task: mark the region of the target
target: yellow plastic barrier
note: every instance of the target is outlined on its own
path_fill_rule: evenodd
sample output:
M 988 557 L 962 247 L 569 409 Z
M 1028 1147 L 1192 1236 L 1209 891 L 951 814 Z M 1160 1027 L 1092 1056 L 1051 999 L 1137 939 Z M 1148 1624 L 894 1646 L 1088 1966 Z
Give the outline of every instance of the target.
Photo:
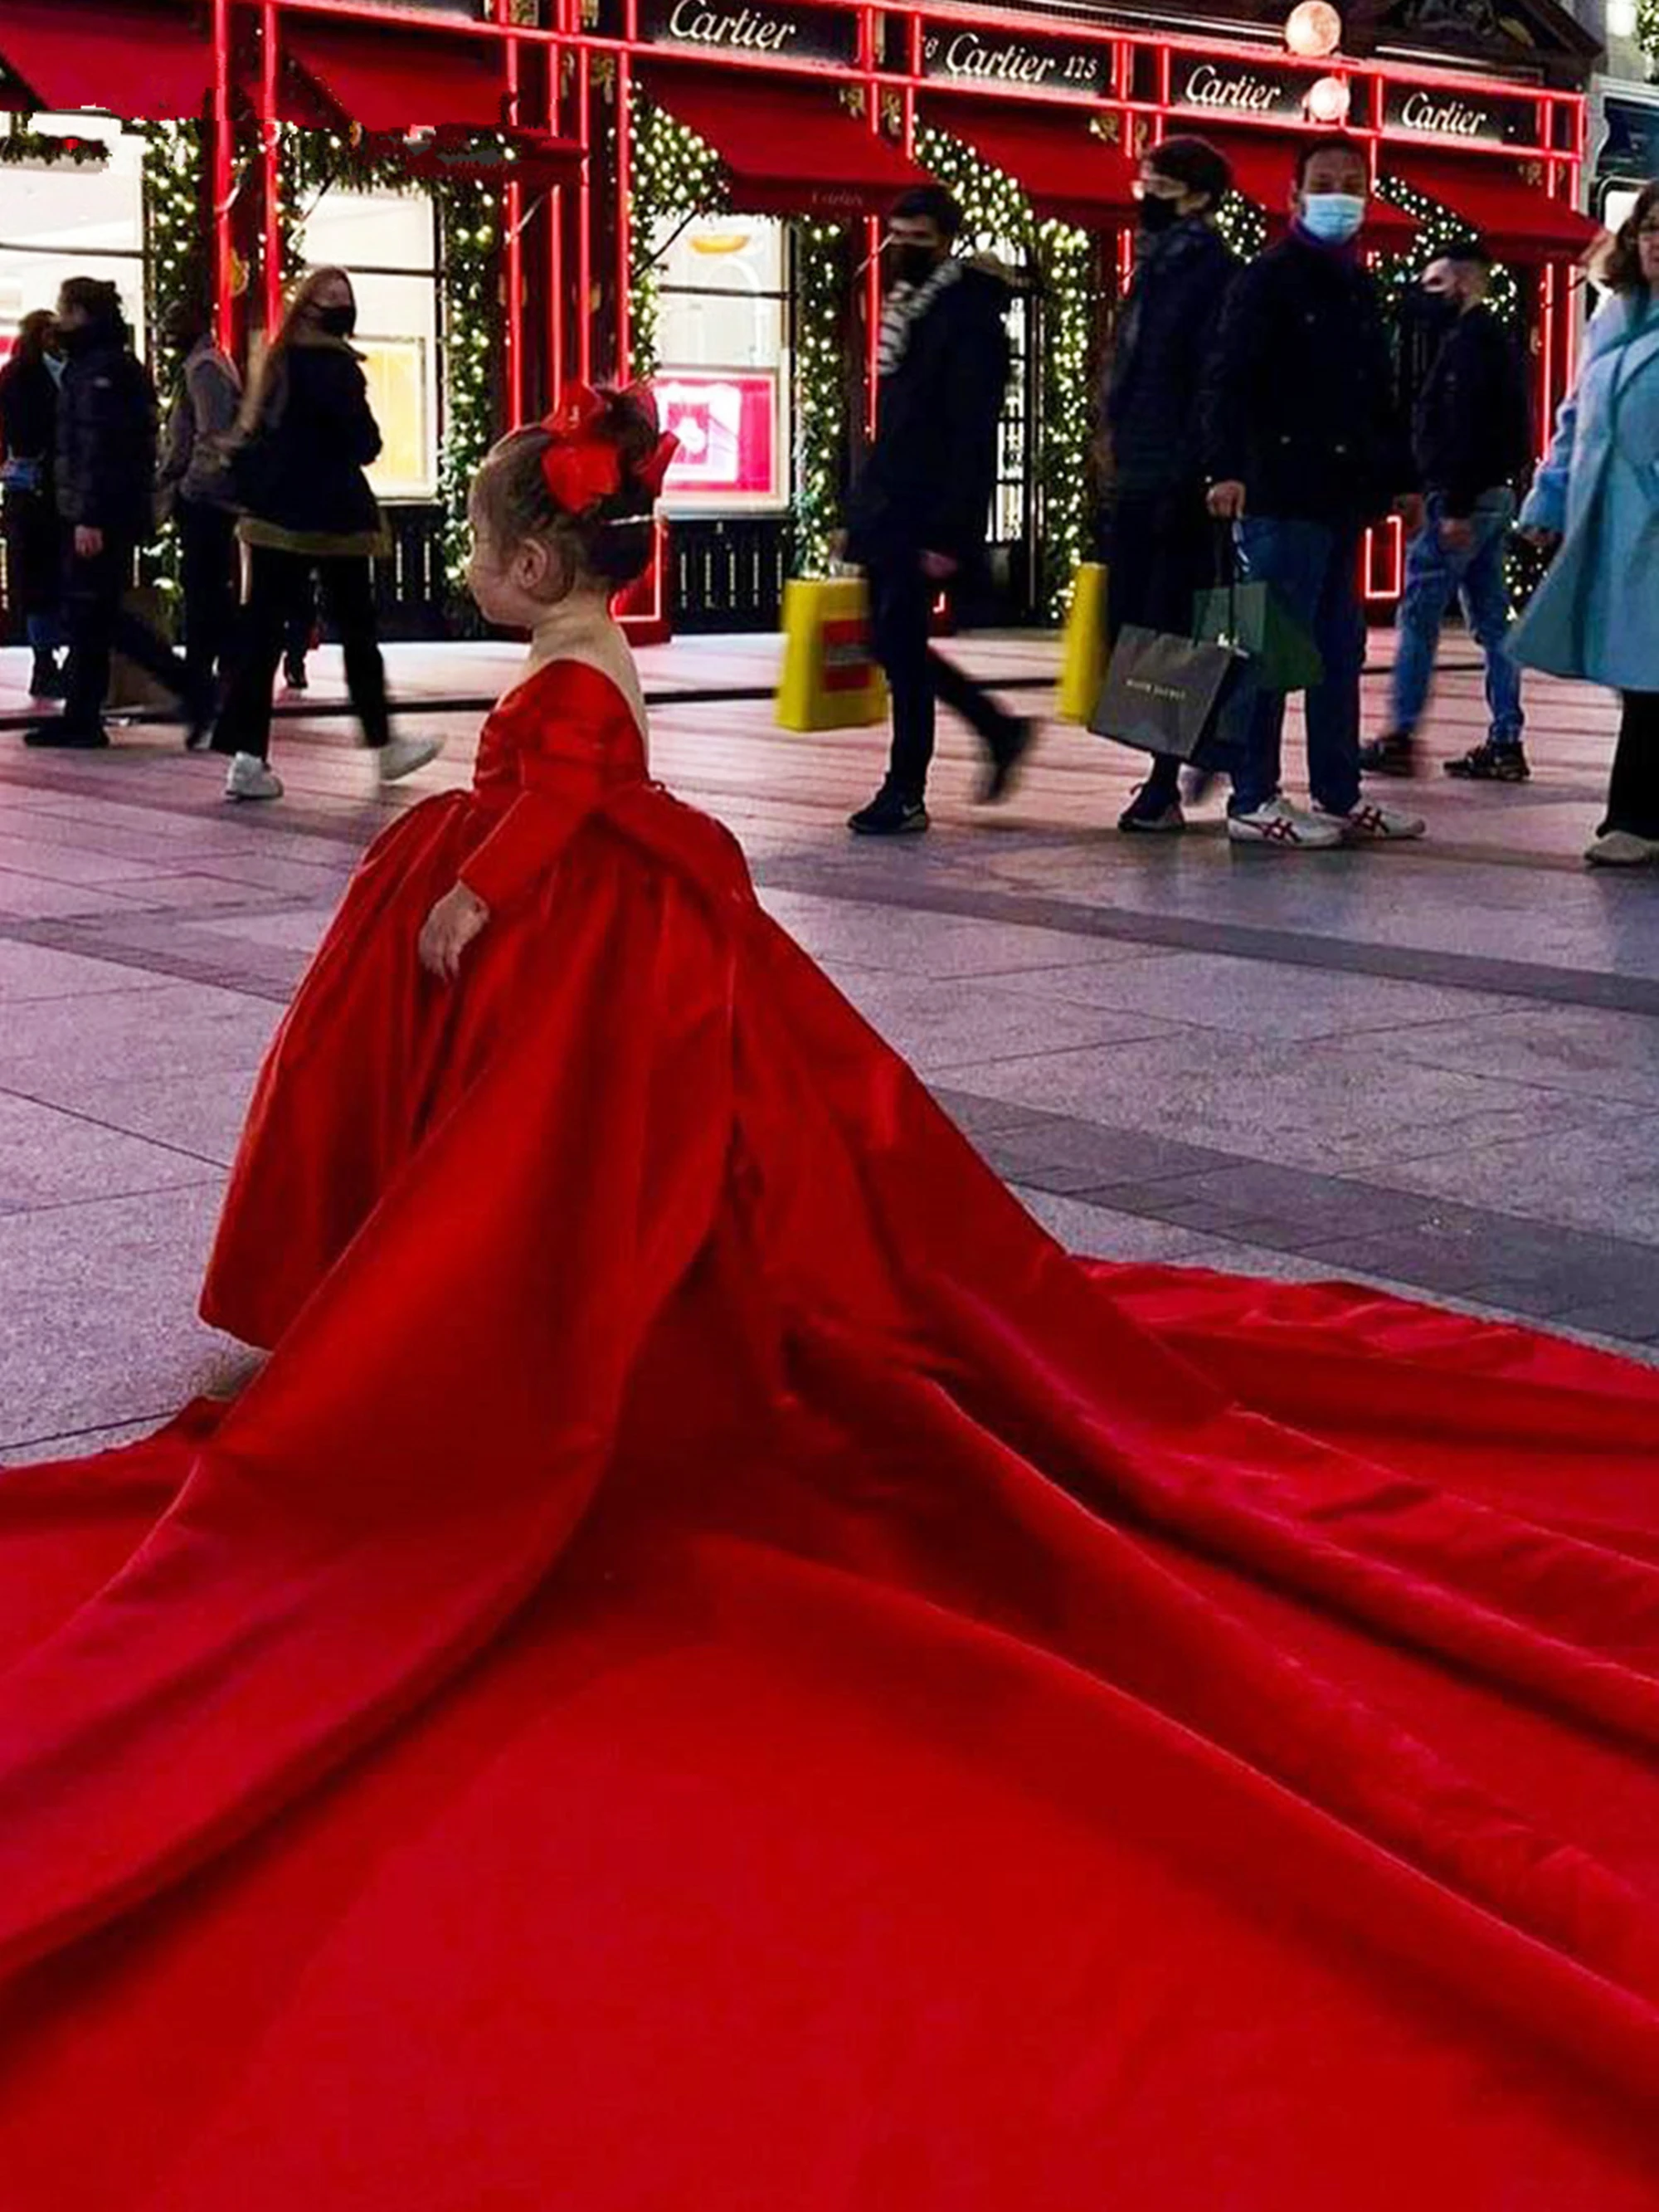
M 854 578 L 797 580 L 786 585 L 783 611 L 784 656 L 775 709 L 776 721 L 786 730 L 805 732 L 870 726 L 885 720 L 888 698 L 884 679 L 868 653 L 868 596 L 864 580 Z
M 1083 563 L 1077 571 L 1063 636 L 1063 655 L 1056 709 L 1059 720 L 1087 725 L 1096 708 L 1105 679 L 1108 572 L 1104 563 Z

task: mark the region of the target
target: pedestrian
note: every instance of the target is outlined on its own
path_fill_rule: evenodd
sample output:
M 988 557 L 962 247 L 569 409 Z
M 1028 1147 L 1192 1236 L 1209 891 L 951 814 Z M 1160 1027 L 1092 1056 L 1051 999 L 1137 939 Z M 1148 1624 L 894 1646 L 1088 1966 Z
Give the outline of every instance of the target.
M 1486 739 L 1445 765 L 1448 775 L 1468 780 L 1517 783 L 1528 781 L 1519 670 L 1507 651 L 1511 617 L 1504 560 L 1516 511 L 1516 483 L 1529 469 L 1534 452 L 1527 380 L 1518 353 L 1489 304 L 1492 258 L 1482 243 L 1457 243 L 1425 270 L 1422 289 L 1443 317 L 1444 334 L 1419 398 L 1414 422 L 1415 459 L 1427 496 L 1425 525 L 1407 546 L 1389 730 L 1361 750 L 1366 772 L 1408 776 L 1415 766 L 1415 734 L 1429 696 L 1442 624 L 1450 602 L 1461 597 L 1468 629 L 1483 652 L 1489 722 Z
M 1609 293 L 1589 326 L 1577 387 L 1560 410 L 1554 441 L 1522 514 L 1522 533 L 1556 557 L 1514 635 L 1511 650 L 1528 666 L 1607 685 L 1622 694 L 1621 720 L 1603 821 L 1585 856 L 1593 866 L 1632 866 L 1659 859 L 1659 184 L 1646 185 L 1629 216 L 1596 259 L 1595 275 Z
M 1110 451 L 1110 485 L 1103 535 L 1108 556 L 1107 640 L 1109 648 L 1127 624 L 1176 635 L 1191 633 L 1194 597 L 1213 579 L 1215 526 L 1206 510 L 1200 409 L 1202 371 L 1210 343 L 1239 264 L 1216 227 L 1216 216 L 1231 184 L 1231 167 L 1222 155 L 1200 138 L 1181 137 L 1152 149 L 1140 164 L 1135 271 L 1125 301 L 1112 357 L 1103 410 Z M 1185 826 L 1179 798 L 1180 762 L 1159 757 L 1118 822 L 1121 831 L 1176 833 Z
M 1228 823 L 1231 837 L 1293 849 L 1421 836 L 1421 818 L 1361 800 L 1359 692 L 1366 633 L 1358 578 L 1364 530 L 1393 507 L 1414 531 L 1422 517 L 1377 291 L 1363 264 L 1360 239 L 1370 190 L 1367 155 L 1358 143 L 1336 133 L 1305 143 L 1296 160 L 1290 234 L 1252 264 L 1232 287 L 1206 379 L 1206 430 L 1212 514 L 1232 521 L 1247 574 L 1270 584 L 1287 613 L 1311 635 L 1323 659 L 1323 680 L 1305 695 L 1310 812 L 1291 806 L 1279 788 L 1285 695 L 1264 690 L 1247 691 L 1230 729 L 1237 756 Z
M 307 659 L 317 641 L 318 612 L 314 575 L 308 574 L 302 604 L 297 604 L 286 629 L 282 663 L 283 689 L 292 695 L 305 694 L 309 689 Z
M 887 246 L 894 275 L 881 325 L 877 430 L 872 447 L 848 500 L 847 555 L 868 572 L 872 650 L 889 678 L 894 728 L 889 772 L 875 799 L 849 820 L 859 835 L 917 834 L 929 827 L 924 792 L 933 748 L 938 700 L 969 721 L 985 744 L 990 766 L 980 795 L 986 803 L 1003 798 L 1030 740 L 1029 725 L 998 707 L 983 688 L 930 647 L 933 610 L 942 592 L 965 605 L 982 584 L 988 514 L 995 482 L 998 428 L 1012 362 L 1004 319 L 1012 295 L 1006 275 L 957 255 L 963 211 L 947 190 L 928 184 L 903 194 L 888 216 Z
M 193 298 L 178 304 L 168 315 L 165 336 L 183 362 L 166 423 L 159 477 L 162 510 L 172 514 L 179 537 L 185 661 L 198 689 L 210 693 L 226 668 L 234 629 L 240 566 L 235 539 L 236 519 L 229 465 L 230 446 L 242 403 L 242 381 L 235 365 L 216 339 L 210 307 Z
M 69 648 L 64 715 L 30 730 L 24 741 L 31 746 L 94 749 L 109 743 L 103 717 L 113 652 L 116 648 L 178 697 L 194 739 L 210 716 L 211 702 L 194 686 L 183 660 L 123 603 L 135 575 L 135 556 L 155 532 L 158 404 L 149 373 L 136 357 L 115 284 L 90 276 L 76 276 L 62 287 L 57 310 L 58 331 L 66 364 L 59 394 L 54 488 L 58 514 L 66 533 L 64 600 Z
M 237 800 L 278 799 L 283 787 L 269 763 L 274 681 L 295 623 L 309 608 L 313 573 L 325 608 L 343 644 L 349 693 L 382 784 L 398 781 L 436 757 L 441 740 L 392 738 L 374 605 L 373 561 L 386 544 L 381 516 L 365 471 L 381 449 L 360 356 L 351 345 L 357 313 L 350 279 L 342 270 L 314 270 L 300 284 L 248 398 L 233 460 L 237 496 L 245 511 L 238 532 L 248 551 L 248 586 L 234 662 L 212 742 L 228 758 L 225 795 Z
M 62 700 L 65 684 L 57 653 L 63 642 L 63 532 L 57 512 L 54 481 L 59 381 L 64 367 L 58 344 L 56 319 L 51 310 L 38 309 L 23 317 L 11 357 L 0 373 L 0 474 L 9 601 L 13 613 L 22 616 L 32 654 L 30 695 L 37 702 Z

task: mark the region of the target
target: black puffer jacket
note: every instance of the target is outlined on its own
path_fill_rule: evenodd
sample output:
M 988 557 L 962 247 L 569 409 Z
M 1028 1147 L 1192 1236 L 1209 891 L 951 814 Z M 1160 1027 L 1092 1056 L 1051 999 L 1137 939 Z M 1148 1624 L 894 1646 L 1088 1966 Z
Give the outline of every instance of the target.
M 55 487 L 59 514 L 66 525 L 98 528 L 112 537 L 135 544 L 146 542 L 155 530 L 158 402 L 149 373 L 132 353 L 128 329 L 119 316 L 63 331 L 60 338 L 66 364 L 58 404 Z
M 1188 221 L 1159 239 L 1143 241 L 1120 324 L 1105 397 L 1104 414 L 1111 441 L 1114 486 L 1123 492 L 1151 491 L 1202 477 L 1204 464 L 1200 404 L 1204 369 L 1224 302 L 1241 264 L 1218 232 L 1203 221 Z
M 1396 395 L 1389 349 L 1376 287 L 1358 260 L 1293 234 L 1243 271 L 1231 289 L 1206 375 L 1204 412 L 1206 465 L 1213 481 L 1243 481 L 1250 514 L 1350 526 L 1377 519 L 1418 481 Z
M 998 427 L 1010 371 L 1010 348 L 1003 321 L 1011 297 L 1008 284 L 992 272 L 971 265 L 944 289 L 910 328 L 903 356 L 879 387 L 876 440 L 848 503 L 848 555 L 860 562 L 888 561 L 926 550 L 948 555 L 968 568 L 982 555 L 996 475 Z
M 361 357 L 342 340 L 316 339 L 293 344 L 276 368 L 260 419 L 233 466 L 236 489 L 248 515 L 243 533 L 253 543 L 318 551 L 362 550 L 380 533 L 380 510 L 363 471 L 380 453 L 382 439 L 369 404 Z
M 1461 315 L 1443 342 L 1419 398 L 1414 424 L 1415 456 L 1425 488 L 1443 494 L 1447 514 L 1467 519 L 1482 494 L 1511 485 L 1527 471 L 1535 454 L 1526 378 L 1518 354 L 1498 319 L 1486 306 L 1474 306 Z

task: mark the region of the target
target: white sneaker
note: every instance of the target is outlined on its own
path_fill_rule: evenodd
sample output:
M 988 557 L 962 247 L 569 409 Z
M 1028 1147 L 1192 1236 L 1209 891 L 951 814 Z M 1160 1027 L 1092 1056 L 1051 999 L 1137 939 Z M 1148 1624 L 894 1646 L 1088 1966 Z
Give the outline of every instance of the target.
M 1599 835 L 1585 852 L 1584 858 L 1588 864 L 1598 866 L 1633 867 L 1649 865 L 1659 860 L 1659 842 L 1647 840 L 1627 831 L 1613 830 Z
M 1228 836 L 1235 842 L 1256 842 L 1306 849 L 1331 848 L 1340 844 L 1343 834 L 1338 818 L 1303 812 L 1291 807 L 1282 797 L 1277 797 L 1248 813 L 1228 815 Z
M 396 782 L 427 765 L 442 752 L 444 740 L 437 738 L 416 738 L 395 737 L 376 750 L 378 781 L 383 785 Z
M 238 752 L 233 758 L 226 776 L 225 796 L 229 800 L 269 800 L 282 798 L 284 785 L 266 763 L 255 755 Z
M 1316 818 L 1336 826 L 1344 840 L 1358 842 L 1370 842 L 1407 841 L 1424 836 L 1427 825 L 1424 817 L 1364 800 L 1346 813 L 1328 811 L 1316 804 L 1313 811 Z

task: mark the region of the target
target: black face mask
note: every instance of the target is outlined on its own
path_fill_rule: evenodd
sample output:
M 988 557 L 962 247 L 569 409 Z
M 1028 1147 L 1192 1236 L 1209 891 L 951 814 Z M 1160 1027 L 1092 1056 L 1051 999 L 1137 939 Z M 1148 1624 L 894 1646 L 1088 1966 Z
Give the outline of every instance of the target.
M 921 245 L 907 243 L 895 246 L 892 253 L 894 270 L 898 281 L 911 285 L 921 285 L 926 283 L 939 263 L 935 249 Z
M 1145 235 L 1154 238 L 1164 235 L 1182 221 L 1177 202 L 1171 197 L 1152 195 L 1149 193 L 1140 200 L 1139 210 L 1139 228 Z
M 355 305 L 324 307 L 318 309 L 316 318 L 319 328 L 329 336 L 343 339 L 348 338 L 354 333 L 356 324 L 356 310 Z
M 1431 332 L 1446 333 L 1459 319 L 1460 310 L 1458 301 L 1448 295 L 1420 292 L 1417 302 L 1418 319 L 1424 328 Z

